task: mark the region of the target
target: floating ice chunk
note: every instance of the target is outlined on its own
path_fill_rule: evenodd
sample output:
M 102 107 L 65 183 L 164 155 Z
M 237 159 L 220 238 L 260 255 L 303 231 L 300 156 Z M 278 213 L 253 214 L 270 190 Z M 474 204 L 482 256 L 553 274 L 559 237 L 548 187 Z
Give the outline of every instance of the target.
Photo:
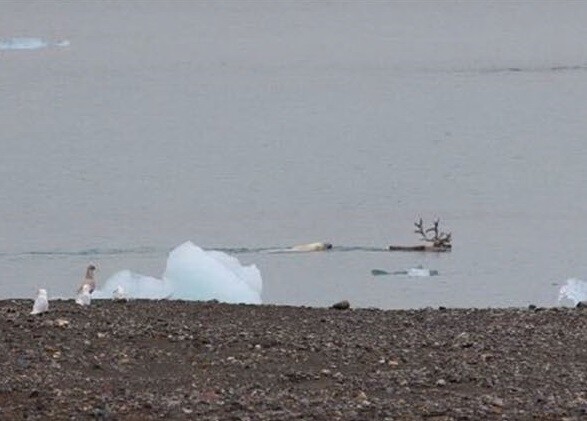
M 373 276 L 388 275 L 406 275 L 410 277 L 427 277 L 440 275 L 439 274 L 438 270 L 433 270 L 424 268 L 420 265 L 416 267 L 406 270 L 402 270 L 390 272 L 384 270 L 378 269 L 374 269 L 370 271 Z
M 424 268 L 420 266 L 417 267 L 408 269 L 407 274 L 408 276 L 413 277 L 426 277 L 435 276 L 439 274 L 437 270 L 432 270 Z
M 117 273 L 107 280 L 103 288 L 93 294 L 97 298 L 110 298 L 111 292 L 119 286 L 123 288 L 129 298 L 158 299 L 168 298 L 190 300 L 207 300 L 216 299 L 220 301 L 232 303 L 247 303 L 256 304 L 261 303 L 262 279 L 259 271 L 255 265 L 244 266 L 234 257 L 218 251 L 205 251 L 190 242 L 186 242 L 170 252 L 162 279 L 136 274 L 126 270 Z
M 124 270 L 116 273 L 107 280 L 102 288 L 94 292 L 94 298 L 107 299 L 111 298 L 112 291 L 116 290 L 118 287 L 122 287 L 127 297 L 131 298 L 154 299 L 162 299 L 170 297 L 173 291 L 169 282 L 159 279 L 134 273 L 128 270 Z
M 0 39 L 0 50 L 32 50 L 44 48 L 48 46 L 47 42 L 40 38 L 10 38 L 6 39 Z
M 163 278 L 171 283 L 173 290 L 173 298 L 190 300 L 205 300 L 216 299 L 223 302 L 240 303 L 261 303 L 262 280 L 259 270 L 253 265 L 246 267 L 242 266 L 236 258 L 219 251 L 205 251 L 189 241 L 176 248 L 170 253 Z
M 14 37 L 12 38 L 6 38 L 0 39 L 0 50 L 36 50 L 49 47 L 66 47 L 70 45 L 70 42 L 68 40 L 64 40 L 53 42 L 48 41 L 41 38 L 31 37 Z
M 54 43 L 53 45 L 57 47 L 67 47 L 71 45 L 71 42 L 68 40 L 62 40 Z
M 558 300 L 560 302 L 566 300 L 572 301 L 575 306 L 579 303 L 587 300 L 587 282 L 574 278 L 572 278 L 567 280 L 565 285 L 560 288 Z

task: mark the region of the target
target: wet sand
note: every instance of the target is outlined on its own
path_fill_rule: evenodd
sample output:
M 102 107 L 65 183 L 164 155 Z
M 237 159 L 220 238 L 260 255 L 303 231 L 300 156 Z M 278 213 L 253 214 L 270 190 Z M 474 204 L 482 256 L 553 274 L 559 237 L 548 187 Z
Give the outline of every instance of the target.
M 132 301 L 128 303 L 94 302 L 90 308 L 82 308 L 69 301 L 51 301 L 49 313 L 30 317 L 31 300 L 0 300 L 0 419 L 150 419 L 159 418 L 212 420 L 217 419 L 286 420 L 291 419 L 342 420 L 405 419 L 578 419 L 587 417 L 587 311 L 583 309 L 447 309 L 395 311 L 239 305 L 213 303 Z

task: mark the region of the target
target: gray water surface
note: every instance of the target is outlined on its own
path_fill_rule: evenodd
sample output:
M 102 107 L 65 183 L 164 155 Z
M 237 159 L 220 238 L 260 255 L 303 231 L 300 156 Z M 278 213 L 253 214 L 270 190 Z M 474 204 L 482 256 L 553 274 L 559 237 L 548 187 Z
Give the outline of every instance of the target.
M 244 264 L 256 263 L 263 275 L 265 303 L 327 305 L 344 298 L 362 307 L 405 308 L 428 306 L 497 306 L 554 305 L 563 280 L 587 274 L 585 163 L 587 155 L 587 3 L 571 2 L 219 2 L 12 2 L 0 5 L 0 38 L 68 39 L 69 46 L 27 51 L 0 51 L 0 297 L 33 297 L 38 286 L 48 288 L 50 296 L 71 296 L 89 260 L 99 264 L 101 280 L 122 269 L 160 277 L 169 250 L 188 239 L 206 249 L 233 251 Z M 420 216 L 429 221 L 437 217 L 455 238 L 452 254 L 381 253 L 387 245 L 417 243 L 412 224 Z M 311 254 L 267 254 L 257 250 L 325 240 L 338 247 L 331 252 Z M 440 276 L 430 278 L 372 277 L 371 269 L 400 270 L 418 265 L 439 270 Z

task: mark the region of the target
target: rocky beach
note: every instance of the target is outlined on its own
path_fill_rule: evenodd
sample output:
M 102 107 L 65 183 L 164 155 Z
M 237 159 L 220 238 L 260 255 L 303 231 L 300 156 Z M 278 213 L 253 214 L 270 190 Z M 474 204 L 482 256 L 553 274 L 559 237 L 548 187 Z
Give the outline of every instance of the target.
M 126 419 L 277 420 L 300 419 L 331 420 L 436 419 L 581 419 L 587 417 L 587 310 L 580 308 L 375 310 L 220 304 L 215 302 L 133 301 L 122 303 L 94 300 L 90 307 L 80 307 L 72 301 L 51 301 L 48 313 L 30 316 L 31 300 L 5 300 L 0 302 L 0 419 Z

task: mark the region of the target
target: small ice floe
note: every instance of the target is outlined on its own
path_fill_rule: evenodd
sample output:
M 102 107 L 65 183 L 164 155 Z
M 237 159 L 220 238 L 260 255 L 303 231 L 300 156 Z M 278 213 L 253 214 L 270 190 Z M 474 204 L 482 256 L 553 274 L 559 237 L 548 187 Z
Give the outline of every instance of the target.
M 91 303 L 91 293 L 90 288 L 91 288 L 89 284 L 85 284 L 84 286 L 83 284 L 82 290 L 78 295 L 75 301 L 78 304 L 84 306 L 89 306 Z
M 116 289 L 113 292 L 112 297 L 114 301 L 127 301 L 128 299 L 125 291 L 123 287 L 119 285 L 118 285 Z
M 425 277 L 436 276 L 440 273 L 436 270 L 433 270 L 425 268 L 421 267 L 423 266 L 419 266 L 417 267 L 408 269 L 407 274 L 408 276 L 413 277 Z
M 580 303 L 587 301 L 587 282 L 576 278 L 572 278 L 567 280 L 565 285 L 560 288 L 558 300 L 560 302 L 571 301 L 575 307 Z
M 97 289 L 93 295 L 97 299 L 109 299 L 113 298 L 113 292 L 121 285 L 126 295 L 138 299 L 150 299 L 159 300 L 168 297 L 173 293 L 173 289 L 170 283 L 165 280 L 132 272 L 129 270 L 123 270 L 116 273 L 106 280 L 103 287 Z
M 47 291 L 44 289 L 39 289 L 38 294 L 34 302 L 33 308 L 30 314 L 35 315 L 33 314 L 38 314 L 43 313 L 48 311 L 48 298 Z
M 66 47 L 70 45 L 70 42 L 67 40 L 53 41 L 49 41 L 42 38 L 34 37 L 14 37 L 10 38 L 0 38 L 0 50 L 36 50 L 45 48 L 56 47 Z
M 378 269 L 374 269 L 370 272 L 373 276 L 388 275 L 406 275 L 410 277 L 423 277 L 438 276 L 439 274 L 438 270 L 433 270 L 424 268 L 420 264 L 419 266 L 405 270 L 402 270 L 390 272 L 383 270 Z

